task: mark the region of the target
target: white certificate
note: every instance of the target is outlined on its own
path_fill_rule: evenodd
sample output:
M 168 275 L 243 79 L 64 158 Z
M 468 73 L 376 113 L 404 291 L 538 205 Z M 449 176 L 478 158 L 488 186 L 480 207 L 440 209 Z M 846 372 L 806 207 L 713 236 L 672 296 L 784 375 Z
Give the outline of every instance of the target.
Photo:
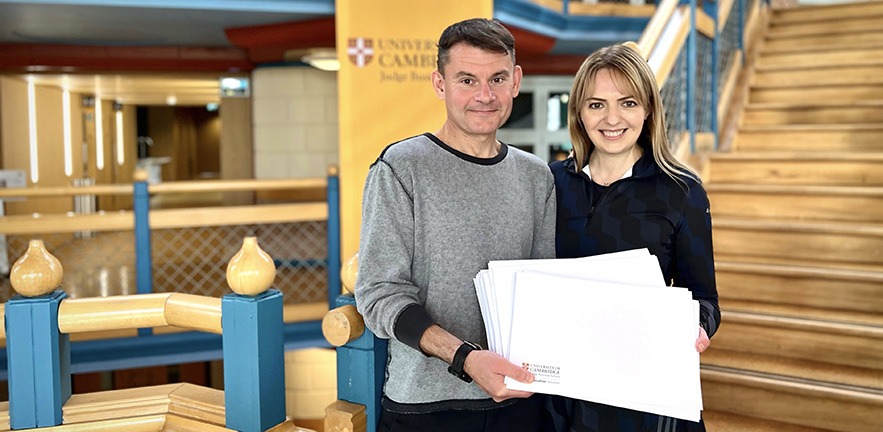
M 509 343 L 509 360 L 530 370 L 536 377 L 535 383 L 527 384 L 507 379 L 507 388 L 560 395 L 699 422 L 702 405 L 699 371 L 699 355 L 694 346 L 698 333 L 698 304 L 684 288 L 633 285 L 549 275 L 530 271 L 519 271 L 516 276 Z

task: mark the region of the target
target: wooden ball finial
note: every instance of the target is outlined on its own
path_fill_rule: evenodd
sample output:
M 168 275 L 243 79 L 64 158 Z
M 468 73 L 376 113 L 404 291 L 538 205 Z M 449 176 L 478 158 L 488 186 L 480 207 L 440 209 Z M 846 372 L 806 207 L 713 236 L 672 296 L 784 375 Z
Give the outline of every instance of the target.
M 63 269 L 59 260 L 47 251 L 42 240 L 31 240 L 25 254 L 17 260 L 11 269 L 10 278 L 11 285 L 16 292 L 26 297 L 34 297 L 49 294 L 59 287 L 63 278 Z
M 228 284 L 235 293 L 243 295 L 255 296 L 264 292 L 273 285 L 276 273 L 275 265 L 272 258 L 258 246 L 256 237 L 246 237 L 240 250 L 231 259 L 227 267 L 226 276 Z
M 138 168 L 134 170 L 133 175 L 132 177 L 134 181 L 139 182 L 144 182 L 148 181 L 149 177 L 149 173 L 147 169 L 143 168 Z
M 327 175 L 332 176 L 338 176 L 339 174 L 339 169 L 338 165 L 334 164 L 332 164 L 327 167 Z
M 355 253 L 341 268 L 341 280 L 343 287 L 346 292 L 353 292 L 358 273 L 358 253 Z

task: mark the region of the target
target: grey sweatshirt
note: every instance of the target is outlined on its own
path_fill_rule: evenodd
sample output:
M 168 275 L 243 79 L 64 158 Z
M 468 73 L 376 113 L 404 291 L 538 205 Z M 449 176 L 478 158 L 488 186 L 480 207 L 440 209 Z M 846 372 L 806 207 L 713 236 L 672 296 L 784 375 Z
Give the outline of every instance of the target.
M 444 409 L 485 409 L 496 405 L 476 383 L 467 384 L 447 372 L 448 364 L 419 351 L 419 338 L 433 322 L 461 339 L 488 346 L 472 278 L 492 260 L 539 258 L 553 258 L 556 203 L 552 176 L 547 165 L 536 156 L 503 144 L 498 155 L 488 159 L 476 158 L 452 149 L 430 133 L 398 142 L 386 148 L 370 169 L 364 189 L 358 275 L 355 290 L 356 303 L 368 326 L 378 337 L 390 339 L 386 379 L 384 390 L 386 408 L 402 412 L 426 412 Z

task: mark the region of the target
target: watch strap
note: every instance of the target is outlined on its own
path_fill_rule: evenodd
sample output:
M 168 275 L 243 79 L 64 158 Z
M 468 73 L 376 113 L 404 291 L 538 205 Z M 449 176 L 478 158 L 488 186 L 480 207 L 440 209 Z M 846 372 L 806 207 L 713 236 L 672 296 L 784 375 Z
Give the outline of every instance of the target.
M 464 371 L 465 361 L 469 353 L 475 350 L 481 350 L 480 346 L 474 343 L 468 341 L 464 341 L 455 353 L 451 364 L 448 369 L 449 372 L 464 381 L 468 383 L 472 381 L 472 378 Z

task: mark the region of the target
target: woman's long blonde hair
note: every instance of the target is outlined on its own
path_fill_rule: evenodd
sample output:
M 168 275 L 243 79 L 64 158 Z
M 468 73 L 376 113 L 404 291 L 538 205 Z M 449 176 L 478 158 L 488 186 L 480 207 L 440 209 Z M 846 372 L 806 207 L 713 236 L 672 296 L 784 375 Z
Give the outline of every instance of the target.
M 688 168 L 676 159 L 670 150 L 665 121 L 665 114 L 655 76 L 644 58 L 634 49 L 626 45 L 617 44 L 599 49 L 593 53 L 583 62 L 574 79 L 568 106 L 568 126 L 573 146 L 574 159 L 577 170 L 581 170 L 588 162 L 588 158 L 594 146 L 581 120 L 580 112 L 593 90 L 595 76 L 602 70 L 609 70 L 617 80 L 648 112 L 639 141 L 647 140 L 651 145 L 653 156 L 664 173 L 679 183 L 685 183 L 678 176 L 688 176 L 698 181 L 698 177 Z

